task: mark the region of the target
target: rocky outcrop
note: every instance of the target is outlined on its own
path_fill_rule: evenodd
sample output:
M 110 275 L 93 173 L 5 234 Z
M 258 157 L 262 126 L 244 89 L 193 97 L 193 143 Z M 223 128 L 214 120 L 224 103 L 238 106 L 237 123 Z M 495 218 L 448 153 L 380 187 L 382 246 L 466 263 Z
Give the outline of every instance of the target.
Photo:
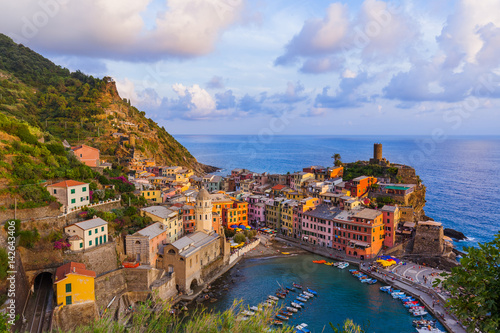
M 467 238 L 463 233 L 450 228 L 445 228 L 444 231 L 444 235 L 456 240 L 459 241 L 467 239 Z

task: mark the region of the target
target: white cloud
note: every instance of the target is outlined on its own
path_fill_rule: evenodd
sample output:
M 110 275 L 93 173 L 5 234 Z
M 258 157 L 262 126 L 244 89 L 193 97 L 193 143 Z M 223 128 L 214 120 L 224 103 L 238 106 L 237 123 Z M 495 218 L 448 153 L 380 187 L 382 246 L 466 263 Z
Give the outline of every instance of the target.
M 17 41 L 39 49 L 61 54 L 73 54 L 133 60 L 138 59 L 143 61 L 167 56 L 182 57 L 198 56 L 211 52 L 221 32 L 239 19 L 245 0 L 165 0 L 165 11 L 157 13 L 156 25 L 151 29 L 147 29 L 141 15 L 151 4 L 153 0 L 105 0 L 83 1 L 53 0 L 18 0 L 0 2 L 0 29 Z

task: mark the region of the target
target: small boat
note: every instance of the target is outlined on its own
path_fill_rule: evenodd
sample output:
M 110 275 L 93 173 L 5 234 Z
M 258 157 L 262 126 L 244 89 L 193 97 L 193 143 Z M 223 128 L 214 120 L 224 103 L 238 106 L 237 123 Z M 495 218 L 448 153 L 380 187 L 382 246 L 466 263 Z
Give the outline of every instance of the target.
M 297 300 L 293 302 L 301 306 L 304 306 L 305 304 Z
M 391 288 L 391 286 L 382 286 L 384 287 L 380 287 L 379 290 L 384 292 L 388 292 Z
M 295 298 L 298 300 L 302 302 L 307 302 L 307 299 L 303 298 L 299 296 L 300 297 Z
M 421 327 L 428 326 L 432 326 L 433 328 L 436 324 L 436 321 L 421 319 L 419 320 L 413 320 L 413 325 L 420 328 Z
M 417 332 L 422 333 L 426 333 L 430 332 L 435 333 L 445 333 L 437 328 L 428 326 L 428 327 L 417 328 Z
M 407 297 L 407 295 L 403 293 L 399 294 L 390 295 L 395 299 L 403 298 Z
M 419 306 L 419 302 L 417 301 L 411 301 L 413 302 L 408 302 L 404 303 L 404 306 L 408 308 L 416 306 Z
M 349 263 L 345 262 L 340 262 L 342 263 L 339 263 L 337 267 L 341 269 L 344 269 L 349 266 Z
M 290 317 L 294 314 L 291 312 L 281 310 L 279 313 L 279 314 L 289 317 Z
M 301 289 L 303 288 L 301 285 L 294 283 L 293 282 L 293 287 Z
M 429 313 L 424 310 L 419 310 L 412 313 L 414 314 L 412 315 L 417 316 L 423 316 L 428 314 Z
M 288 320 L 290 319 L 286 316 L 280 314 L 276 314 L 276 318 L 280 319 L 281 320 Z
M 353 273 L 356 272 L 360 272 L 356 269 L 350 269 L 349 272 Z
M 279 320 L 273 320 L 273 324 L 279 326 L 279 325 L 283 325 L 283 322 Z
M 326 260 L 314 260 L 311 262 L 319 264 L 323 264 L 326 263 Z
M 252 316 L 256 313 L 255 312 L 247 310 L 245 310 L 240 313 L 246 316 Z
M 416 306 L 414 307 L 410 307 L 409 310 L 410 311 L 425 310 L 425 307 L 423 306 Z
M 372 279 L 370 278 L 364 278 L 366 279 L 361 279 L 360 282 L 362 283 L 366 283 L 371 282 Z
M 268 307 L 272 307 L 273 305 L 273 304 L 266 302 L 261 305 Z
M 296 313 L 297 312 L 299 311 L 297 309 L 293 307 L 288 307 L 287 305 L 286 309 L 287 311 Z
M 331 266 L 335 263 L 331 262 L 325 262 L 324 264 L 328 266 Z
M 295 328 L 296 332 L 305 333 L 309 333 L 310 331 L 307 327 L 308 325 L 304 323 L 301 324 L 296 326 Z
M 391 293 L 391 295 L 392 297 L 400 295 L 404 295 L 404 293 L 400 291 L 399 292 L 395 292 Z
M 252 306 L 251 308 L 250 306 L 250 310 L 254 311 L 255 312 L 259 312 L 262 310 L 256 306 Z
M 372 279 L 370 282 L 367 283 L 371 285 L 373 284 L 376 284 L 377 282 L 377 280 L 376 279 Z
M 293 287 L 284 287 L 289 291 L 295 292 L 297 290 Z
M 284 294 L 276 293 L 276 296 L 282 299 L 286 298 L 286 294 Z
M 296 302 L 291 302 L 292 307 L 296 308 L 297 309 L 301 309 L 302 307 L 301 305 Z
M 271 295 L 269 295 L 268 298 L 272 300 L 278 301 L 280 299 L 278 297 Z
M 298 297 L 304 298 L 308 300 L 309 298 L 310 300 L 310 297 L 303 294 L 299 294 Z
M 280 252 L 284 255 L 288 255 L 291 253 L 287 252 Z
M 312 295 L 317 295 L 317 292 L 309 288 L 307 288 L 307 290 L 308 292 L 314 294 Z
M 312 297 L 315 295 L 307 291 L 303 291 L 303 294 L 307 296 Z

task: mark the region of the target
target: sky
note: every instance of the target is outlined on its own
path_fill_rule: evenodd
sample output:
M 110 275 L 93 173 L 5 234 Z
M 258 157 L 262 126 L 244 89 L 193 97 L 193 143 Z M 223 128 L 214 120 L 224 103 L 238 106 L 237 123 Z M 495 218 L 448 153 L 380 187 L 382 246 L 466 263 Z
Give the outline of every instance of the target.
M 365 1 L 241 0 L 18 0 L 0 2 L 0 31 L 72 71 L 79 70 L 98 77 L 109 76 L 115 80 L 120 95 L 173 134 L 257 134 L 263 136 L 277 134 L 379 135 L 383 134 L 440 136 L 451 135 L 498 135 L 500 120 L 500 0 L 473 0 L 451 1 L 439 0 Z

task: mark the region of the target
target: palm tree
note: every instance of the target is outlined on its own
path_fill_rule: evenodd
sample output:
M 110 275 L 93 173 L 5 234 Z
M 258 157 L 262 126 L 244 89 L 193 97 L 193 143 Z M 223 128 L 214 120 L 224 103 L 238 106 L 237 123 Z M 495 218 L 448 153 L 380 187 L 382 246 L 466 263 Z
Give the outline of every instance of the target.
M 337 166 L 341 166 L 342 164 L 341 159 L 341 155 L 337 153 L 332 156 L 332 157 L 334 160 L 334 165 Z

